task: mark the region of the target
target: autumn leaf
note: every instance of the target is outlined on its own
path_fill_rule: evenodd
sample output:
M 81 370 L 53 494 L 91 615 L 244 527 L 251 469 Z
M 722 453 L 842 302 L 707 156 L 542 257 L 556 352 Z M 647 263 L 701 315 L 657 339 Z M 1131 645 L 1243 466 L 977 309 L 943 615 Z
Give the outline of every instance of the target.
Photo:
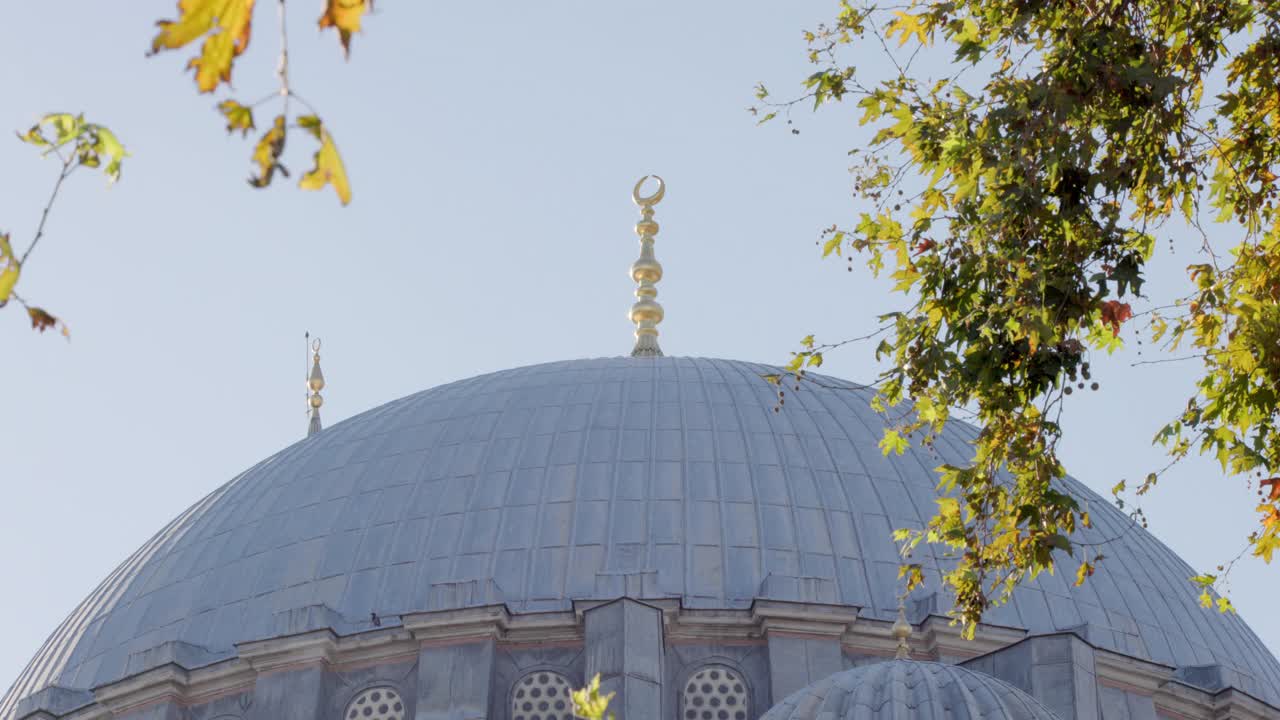
M 232 66 L 236 58 L 246 50 L 250 40 L 251 22 L 255 0 L 178 0 L 179 17 L 175 20 L 162 20 L 157 23 L 160 30 L 153 40 L 150 55 L 161 51 L 181 48 L 200 38 L 205 37 L 200 53 L 189 61 L 187 68 L 195 70 L 195 80 L 200 93 L 213 92 L 220 83 L 230 83 Z
M 299 182 L 299 188 L 310 190 L 320 190 L 327 184 L 333 185 L 342 205 L 347 205 L 351 199 L 351 189 L 344 165 L 335 143 L 318 116 L 311 115 L 298 117 L 298 125 L 309 132 L 321 142 L 321 146 L 314 156 L 315 167 L 302 176 Z
M 927 27 L 921 21 L 922 15 L 912 15 L 896 9 L 893 14 L 897 17 L 886 27 L 885 36 L 891 38 L 896 33 L 900 34 L 899 47 L 904 46 L 913 35 L 917 38 L 921 45 L 928 45 Z
M 1267 494 L 1267 499 L 1270 501 L 1275 501 L 1280 500 L 1280 478 L 1272 478 L 1259 481 L 1260 487 L 1269 487 Z
M 43 135 L 40 124 L 35 124 L 25 133 L 17 133 L 20 140 L 30 144 L 43 147 L 51 144 Z
M 908 440 L 902 436 L 897 430 L 887 428 L 879 444 L 879 447 L 884 455 L 894 454 L 901 455 L 909 449 L 910 445 Z
M 590 720 L 604 720 L 610 700 L 614 697 L 615 693 L 601 694 L 599 690 L 600 686 L 600 675 L 597 673 L 586 687 L 572 691 L 571 698 L 575 715 Z M 609 714 L 610 719 L 613 714 Z
M 82 164 L 98 167 L 103 157 L 108 158 L 108 163 L 104 170 L 109 182 L 115 182 L 119 180 L 123 158 L 128 155 L 124 147 L 115 135 L 108 128 L 98 125 L 90 124 L 86 126 L 88 137 L 81 145 L 80 154 Z M 92 162 L 85 162 L 85 158 L 91 158 Z
M 231 134 L 238 130 L 242 132 L 242 137 L 246 137 L 249 131 L 256 128 L 251 107 L 244 106 L 234 99 L 228 99 L 218 104 L 218 109 L 227 120 L 227 132 Z
M 259 174 L 250 177 L 249 182 L 251 186 L 259 188 L 267 187 L 271 182 L 277 169 L 288 178 L 288 170 L 278 162 L 283 152 L 286 138 L 286 119 L 284 115 L 280 115 L 275 118 L 272 126 L 260 139 L 256 145 L 252 157 L 253 162 L 259 166 Z
M 21 264 L 14 254 L 10 242 L 10 236 L 6 233 L 0 233 L 0 308 L 6 305 L 20 276 Z
M 79 165 L 94 168 L 103 167 L 104 159 L 107 163 L 103 170 L 110 183 L 119 180 L 123 159 L 129 155 L 123 145 L 111 130 L 104 126 L 86 121 L 82 114 L 60 113 L 51 113 L 44 116 L 24 134 L 19 133 L 19 138 L 32 145 L 50 148 L 45 154 L 57 151 L 70 144 L 75 144 L 69 150 Z M 45 133 L 46 128 L 54 134 L 51 140 Z
M 1132 310 L 1130 305 L 1126 303 L 1121 303 L 1115 300 L 1107 301 L 1102 304 L 1101 313 L 1102 322 L 1112 328 L 1113 336 L 1118 336 L 1121 324 L 1133 316 Z
M 28 312 L 33 328 L 43 333 L 46 330 L 52 328 L 59 328 L 62 335 L 68 339 L 70 336 L 69 330 L 65 324 L 56 317 L 39 307 L 29 307 Z
M 841 247 L 846 235 L 842 232 L 836 232 L 827 241 L 823 247 L 823 257 L 825 258 L 833 252 L 841 256 Z
M 361 28 L 361 21 L 364 14 L 372 10 L 373 0 L 326 0 L 326 8 L 319 21 L 319 26 L 322 30 L 331 27 L 335 28 L 338 32 L 345 56 L 349 56 L 350 50 L 350 40 L 353 33 L 358 32 Z
M 1095 566 L 1088 562 L 1082 562 L 1078 568 L 1075 581 L 1075 586 L 1082 586 L 1086 580 L 1094 574 L 1095 570 Z

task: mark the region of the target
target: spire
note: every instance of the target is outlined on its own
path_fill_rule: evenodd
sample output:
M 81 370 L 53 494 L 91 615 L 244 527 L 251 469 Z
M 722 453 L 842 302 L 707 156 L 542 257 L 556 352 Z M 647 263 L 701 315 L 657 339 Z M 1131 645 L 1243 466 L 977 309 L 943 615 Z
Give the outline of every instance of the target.
M 312 352 L 312 364 L 309 376 L 307 380 L 309 413 L 310 417 L 307 435 L 309 437 L 318 433 L 322 429 L 322 425 L 319 410 L 323 403 L 323 398 L 319 392 L 325 387 L 325 381 L 320 365 L 320 353 L 321 341 L 318 337 L 311 343 L 310 348 Z
M 897 618 L 892 628 L 892 634 L 897 640 L 897 645 L 895 655 L 895 659 L 902 660 L 909 659 L 910 655 L 910 647 L 908 641 L 912 633 L 912 627 L 907 621 L 905 615 L 905 599 L 900 599 Z
M 635 293 L 637 300 L 631 308 L 630 317 L 636 328 L 635 332 L 636 342 L 631 357 L 659 357 L 663 355 L 658 343 L 658 331 L 656 327 L 664 318 L 663 307 L 656 301 L 657 291 L 655 284 L 662 278 L 662 265 L 654 258 L 653 245 L 660 226 L 653 219 L 655 205 L 663 199 L 665 192 L 665 184 L 661 177 L 646 175 L 637 182 L 633 190 L 633 200 L 641 209 L 641 220 L 635 225 L 635 232 L 640 236 L 641 248 L 640 256 L 631 267 L 631 275 L 637 286 Z M 645 197 L 640 194 L 641 187 L 652 176 L 658 183 L 657 189 L 652 195 Z

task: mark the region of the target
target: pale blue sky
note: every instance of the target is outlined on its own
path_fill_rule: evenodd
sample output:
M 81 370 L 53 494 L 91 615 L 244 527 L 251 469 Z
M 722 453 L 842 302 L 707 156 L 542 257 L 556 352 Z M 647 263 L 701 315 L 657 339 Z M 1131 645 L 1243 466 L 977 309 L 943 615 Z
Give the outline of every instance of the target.
M 831 339 L 864 332 L 899 301 L 862 269 L 818 260 L 817 230 L 854 216 L 845 151 L 866 141 L 852 108 L 796 116 L 799 136 L 778 127 L 757 128 L 745 110 L 760 79 L 782 94 L 810 72 L 800 31 L 834 14 L 835 2 L 482 3 L 382 2 L 344 65 L 333 36 L 314 32 L 320 0 L 292 0 L 294 84 L 326 117 L 349 165 L 355 201 L 343 210 L 329 191 L 314 195 L 283 186 L 257 192 L 247 187 L 249 145 L 224 136 L 210 96 L 196 96 L 179 54 L 145 59 L 155 19 L 173 14 L 173 0 L 98 3 L 46 0 L 14 5 L 0 28 L 0 128 L 23 129 L 45 111 L 81 111 L 116 130 L 133 154 L 115 188 L 89 174 L 71 181 L 22 280 L 23 294 L 67 319 L 73 342 L 31 333 L 20 307 L 0 309 L 0 461 L 0 562 L 9 578 L 0 600 L 0 685 L 6 686 L 55 625 L 121 560 L 179 511 L 247 466 L 300 438 L 305 431 L 302 334 L 307 329 L 325 338 L 326 423 L 436 384 L 498 369 L 557 359 L 621 354 L 630 350 L 628 266 L 637 253 L 629 191 L 637 176 L 656 171 L 669 181 L 656 251 L 664 266 L 662 344 L 667 353 L 778 362 L 810 331 Z M 1065 457 L 1073 474 L 1100 491 L 1163 464 L 1148 438 L 1184 401 L 1194 366 L 1130 367 L 1128 357 L 1093 363 L 1103 392 L 1077 394 L 1069 406 Z M 1236 555 L 1254 518 L 1250 493 L 1199 460 L 1175 470 L 1146 504 L 1153 532 L 1195 566 L 1207 569 Z M 25 248 L 57 169 L 16 140 L 0 138 L 0 224 Z M 1280 618 L 1269 612 L 1280 569 L 1245 559 L 1233 574 L 1235 605 L 1274 651 L 1280 649 Z M 246 101 L 270 91 L 276 46 L 273 3 L 263 2 L 249 56 L 236 68 L 235 84 Z M 874 376 L 870 347 L 857 347 L 829 357 L 824 371 L 854 380 Z M 1162 243 L 1153 290 L 1195 258 L 1188 253 L 1169 258 Z M 295 135 L 286 162 L 299 172 L 310 160 L 311 145 Z

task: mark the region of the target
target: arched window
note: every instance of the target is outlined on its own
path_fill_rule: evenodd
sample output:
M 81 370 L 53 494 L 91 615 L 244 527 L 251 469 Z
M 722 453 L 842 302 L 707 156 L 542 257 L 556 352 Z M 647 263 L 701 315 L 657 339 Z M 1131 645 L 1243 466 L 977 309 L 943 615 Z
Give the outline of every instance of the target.
M 745 682 L 736 671 L 722 665 L 708 665 L 699 670 L 688 679 L 682 692 L 682 720 L 750 720 L 750 701 Z
M 516 683 L 512 696 L 512 709 L 511 720 L 573 720 L 573 709 L 570 695 L 572 687 L 565 677 L 556 672 L 543 670 L 530 673 Z
M 404 720 L 406 715 L 404 701 L 395 689 L 388 687 L 377 687 L 364 690 L 355 697 L 348 705 L 344 715 L 344 720 Z

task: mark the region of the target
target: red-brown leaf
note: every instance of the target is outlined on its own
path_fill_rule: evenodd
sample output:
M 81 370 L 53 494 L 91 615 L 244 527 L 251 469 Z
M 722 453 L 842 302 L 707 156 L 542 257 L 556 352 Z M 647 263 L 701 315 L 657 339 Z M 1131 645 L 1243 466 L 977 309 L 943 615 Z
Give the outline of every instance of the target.
M 1263 480 L 1259 482 L 1260 487 L 1269 487 L 1267 498 L 1270 501 L 1275 501 L 1280 500 L 1280 477 Z
M 1101 309 L 1101 316 L 1103 323 L 1111 326 L 1114 336 L 1118 336 L 1121 324 L 1134 316 L 1131 307 L 1128 303 L 1121 303 L 1115 300 L 1111 300 L 1103 303 Z
M 32 306 L 28 308 L 28 313 L 30 317 L 33 329 L 43 332 L 48 329 L 60 327 L 61 334 L 69 339 L 69 329 L 56 317 L 41 308 Z

